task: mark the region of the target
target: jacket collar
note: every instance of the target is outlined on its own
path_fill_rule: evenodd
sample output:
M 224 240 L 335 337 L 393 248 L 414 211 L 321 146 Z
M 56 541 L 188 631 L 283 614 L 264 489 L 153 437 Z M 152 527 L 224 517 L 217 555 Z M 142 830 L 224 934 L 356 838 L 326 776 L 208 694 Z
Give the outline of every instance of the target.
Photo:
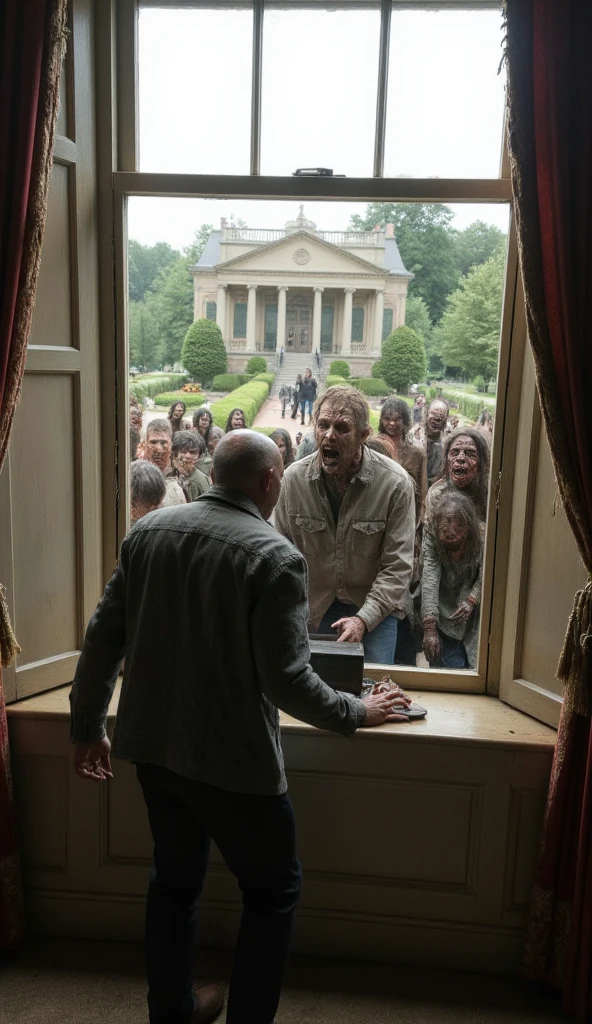
M 257 507 L 251 500 L 240 491 L 230 488 L 214 485 L 196 499 L 199 501 L 213 502 L 217 504 L 222 504 L 239 509 L 258 518 L 264 522 L 266 521 Z
M 373 477 L 373 460 L 370 450 L 363 444 L 363 454 L 361 464 L 357 472 L 352 479 L 358 479 L 364 484 L 370 484 Z M 308 479 L 312 481 L 317 480 L 321 477 L 321 464 L 320 453 L 317 451 L 309 457 L 310 461 L 308 469 Z

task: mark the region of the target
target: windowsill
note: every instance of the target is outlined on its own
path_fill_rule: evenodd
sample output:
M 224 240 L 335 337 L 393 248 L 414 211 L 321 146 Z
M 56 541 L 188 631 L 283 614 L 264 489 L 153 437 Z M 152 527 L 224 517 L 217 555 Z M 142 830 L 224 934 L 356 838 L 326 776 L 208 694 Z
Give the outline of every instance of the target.
M 384 742 L 394 739 L 406 743 L 423 742 L 448 744 L 537 750 L 554 748 L 557 734 L 555 730 L 512 708 L 495 698 L 482 695 L 410 691 L 410 696 L 429 710 L 426 719 L 407 723 L 390 723 L 377 728 L 358 731 L 357 737 L 365 741 Z M 69 720 L 69 685 L 7 706 L 7 715 L 12 718 Z M 287 736 L 316 734 L 320 738 L 330 738 L 333 734 L 320 731 L 283 713 L 281 717 L 282 733 Z M 109 710 L 109 720 L 116 715 L 121 684 L 118 680 Z

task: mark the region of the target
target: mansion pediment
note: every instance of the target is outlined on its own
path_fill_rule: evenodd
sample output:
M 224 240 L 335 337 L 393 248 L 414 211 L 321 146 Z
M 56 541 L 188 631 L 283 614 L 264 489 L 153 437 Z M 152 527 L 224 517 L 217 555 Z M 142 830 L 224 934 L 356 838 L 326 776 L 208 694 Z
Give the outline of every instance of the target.
M 215 270 L 226 272 L 252 274 L 302 273 L 308 275 L 352 275 L 378 280 L 384 280 L 389 277 L 389 271 L 363 258 L 346 251 L 340 246 L 324 240 L 307 231 L 299 231 L 221 263 L 216 264 Z

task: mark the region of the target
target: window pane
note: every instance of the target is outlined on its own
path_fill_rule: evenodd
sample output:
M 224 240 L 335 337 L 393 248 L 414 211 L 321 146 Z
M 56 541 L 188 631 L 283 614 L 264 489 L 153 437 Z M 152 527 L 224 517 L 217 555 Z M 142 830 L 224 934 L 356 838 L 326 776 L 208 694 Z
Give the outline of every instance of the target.
M 378 9 L 361 11 L 330 11 L 283 10 L 266 12 L 264 26 L 262 120 L 262 174 L 292 174 L 297 168 L 323 166 L 351 176 L 372 175 L 376 104 L 377 70 L 380 19 Z
M 248 10 L 213 10 L 139 9 L 139 126 L 141 171 L 242 174 L 249 173 L 252 54 L 252 12 Z
M 181 199 L 131 197 L 128 203 L 130 394 L 138 403 L 131 411 L 132 454 L 156 461 L 146 442 L 149 422 L 166 418 L 171 404 L 184 403 L 186 421 L 202 404 L 211 407 L 217 425 L 224 428 L 228 411 L 219 389 L 236 387 L 252 356 L 263 357 L 276 380 L 261 407 L 248 413 L 249 425 L 269 431 L 282 426 L 294 441 L 301 430 L 307 443 L 300 455 L 315 451 L 315 434 L 292 392 L 294 417 L 281 406 L 279 387 L 293 387 L 308 367 L 321 387 L 334 361 L 346 361 L 351 383 L 367 397 L 371 430 L 366 447 L 401 463 L 417 483 L 416 515 L 407 523 L 409 548 L 414 547 L 413 574 L 409 582 L 409 564 L 399 592 L 391 581 L 387 596 L 395 613 L 398 634 L 395 663 L 413 669 L 444 668 L 454 672 L 454 683 L 476 667 L 482 609 L 490 598 L 480 590 L 489 485 L 488 459 L 496 410 L 496 384 L 507 239 L 507 207 L 492 205 L 413 203 L 364 204 L 317 202 Z M 337 548 L 334 530 L 323 527 L 325 514 L 339 517 L 338 498 L 317 508 L 312 494 L 302 496 L 301 521 L 293 539 L 308 561 L 310 606 L 325 614 L 335 601 L 336 564 L 344 566 L 346 603 L 360 607 L 373 587 L 386 530 L 383 511 L 388 503 L 378 489 L 380 507 L 350 521 Z M 191 353 L 183 343 L 194 320 L 203 321 L 192 333 L 208 337 L 216 314 L 226 355 L 212 380 L 190 365 Z M 394 620 L 390 612 L 382 619 L 392 640 Z M 335 607 L 329 616 L 329 629 L 341 616 Z M 310 623 L 313 632 L 320 632 L 320 615 Z M 377 660 L 370 644 L 366 647 L 367 661 Z M 382 363 L 379 379 L 373 376 L 379 358 Z M 175 478 L 183 489 L 183 466 Z M 242 396 L 229 397 L 240 408 Z
M 502 55 L 502 17 L 499 11 L 404 11 L 393 9 L 391 33 L 385 162 L 385 176 L 493 178 L 499 175 L 505 100 L 505 73 L 498 71 Z
M 247 303 L 235 302 L 234 309 L 234 330 L 233 332 L 234 338 L 246 339 L 247 309 Z

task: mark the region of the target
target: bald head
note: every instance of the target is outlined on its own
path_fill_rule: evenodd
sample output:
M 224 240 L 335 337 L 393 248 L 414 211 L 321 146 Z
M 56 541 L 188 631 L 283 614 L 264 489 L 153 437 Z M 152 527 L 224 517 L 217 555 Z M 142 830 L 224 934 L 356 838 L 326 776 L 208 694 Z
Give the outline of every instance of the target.
M 216 485 L 240 491 L 254 502 L 267 519 L 278 500 L 283 468 L 282 457 L 276 445 L 265 435 L 246 429 L 237 429 L 227 434 L 219 441 L 214 454 L 211 476 Z

